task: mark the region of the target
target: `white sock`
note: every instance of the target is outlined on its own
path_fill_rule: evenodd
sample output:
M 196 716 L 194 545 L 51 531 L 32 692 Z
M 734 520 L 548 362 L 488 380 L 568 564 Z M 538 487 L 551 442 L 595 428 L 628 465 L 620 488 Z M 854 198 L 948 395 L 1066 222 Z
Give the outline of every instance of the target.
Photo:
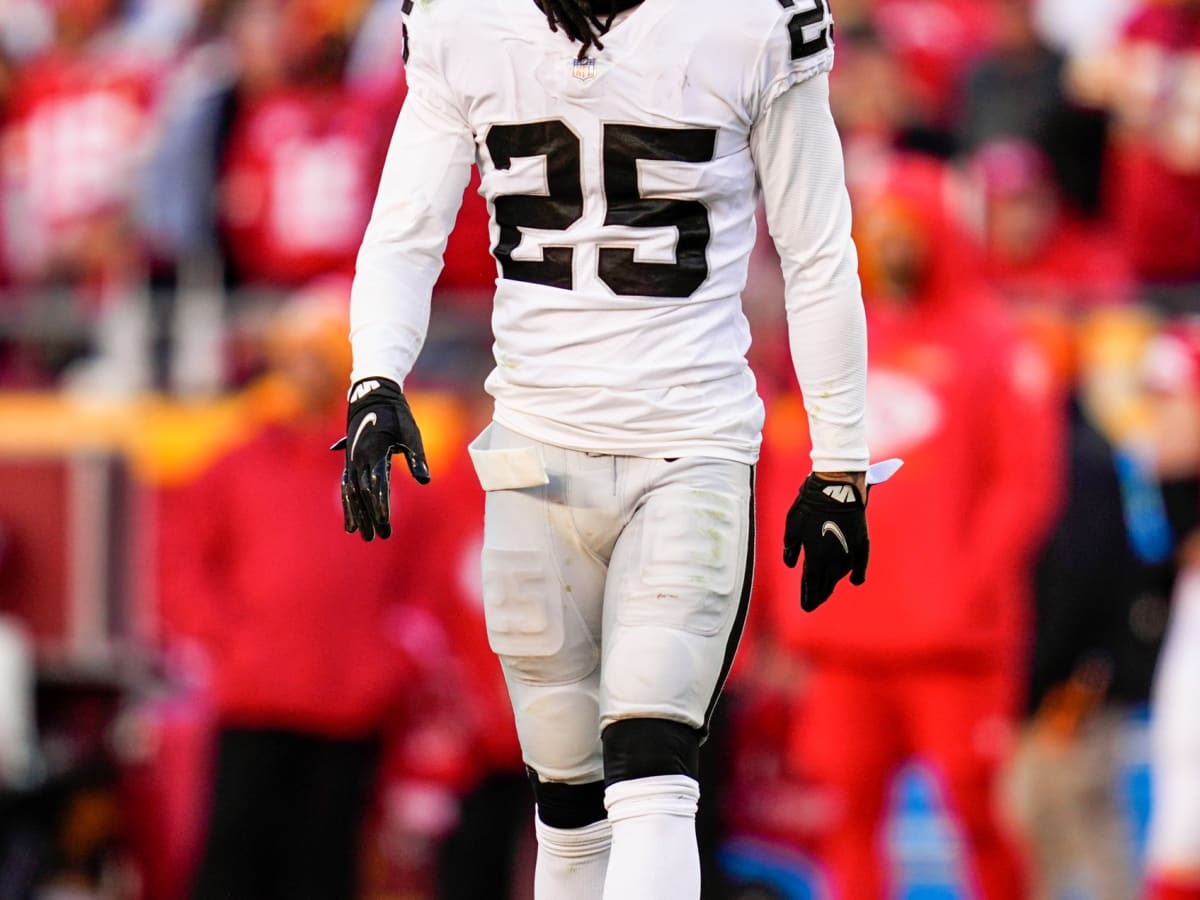
M 535 828 L 538 846 L 535 874 L 534 894 L 535 900 L 602 900 L 612 837 L 611 827 L 606 819 L 578 829 L 561 829 L 546 825 L 535 814 Z
M 686 775 L 650 777 L 615 783 L 606 789 L 605 800 L 612 829 L 612 848 L 602 900 L 697 900 L 700 896 L 700 866 L 695 824 L 699 795 L 698 783 Z

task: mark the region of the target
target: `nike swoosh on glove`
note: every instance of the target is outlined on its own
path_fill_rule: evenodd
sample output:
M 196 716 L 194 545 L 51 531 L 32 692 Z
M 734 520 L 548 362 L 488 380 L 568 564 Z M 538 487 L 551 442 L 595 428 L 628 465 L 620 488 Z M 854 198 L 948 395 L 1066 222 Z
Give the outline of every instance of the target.
M 865 581 L 869 555 L 869 539 L 865 512 L 867 503 L 855 485 L 839 481 L 828 481 L 810 473 L 787 513 L 784 541 L 784 563 L 790 568 L 795 567 L 803 549 L 804 557 L 801 581 L 801 608 L 811 613 L 829 598 L 838 582 L 849 573 L 851 584 L 860 585 Z
M 330 448 L 346 452 L 341 488 L 345 530 L 349 533 L 359 532 L 365 541 L 371 541 L 377 533 L 382 540 L 391 537 L 390 478 L 392 453 L 403 452 L 412 477 L 421 484 L 427 484 L 431 479 L 420 432 L 404 394 L 396 382 L 385 378 L 362 379 L 351 388 L 347 419 L 347 434 Z

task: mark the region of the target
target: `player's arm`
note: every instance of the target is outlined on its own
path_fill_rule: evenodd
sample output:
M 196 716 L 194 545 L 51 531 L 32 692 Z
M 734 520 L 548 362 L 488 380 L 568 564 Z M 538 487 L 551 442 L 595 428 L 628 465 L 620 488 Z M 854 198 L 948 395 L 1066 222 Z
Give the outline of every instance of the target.
M 402 450 L 412 475 L 420 484 L 430 481 L 421 436 L 401 388 L 426 340 L 432 290 L 442 268 L 444 251 L 469 180 L 475 150 L 471 130 L 439 72 L 430 46 L 422 47 L 418 36 L 407 67 L 409 91 L 395 128 L 371 218 L 357 260 L 351 300 L 352 383 L 345 439 L 334 446 L 346 448 L 346 463 L 341 487 L 346 532 L 358 531 L 365 540 L 390 537 L 390 454 Z
M 865 512 L 868 453 L 865 430 L 867 350 L 865 321 L 840 140 L 829 108 L 828 75 L 821 72 L 784 90 L 761 115 L 751 135 L 751 148 L 765 203 L 768 226 L 782 263 L 791 355 L 806 406 L 812 442 L 812 470 L 789 514 L 785 539 L 785 564 L 795 566 L 803 547 L 802 607 L 811 611 L 826 600 L 840 579 L 849 573 L 853 584 L 865 580 L 869 548 Z

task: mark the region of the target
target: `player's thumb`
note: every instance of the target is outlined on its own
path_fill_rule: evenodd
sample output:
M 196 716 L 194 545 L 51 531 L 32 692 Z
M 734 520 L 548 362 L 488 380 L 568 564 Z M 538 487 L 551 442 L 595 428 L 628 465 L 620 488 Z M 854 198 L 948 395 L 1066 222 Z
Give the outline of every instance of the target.
M 850 580 L 851 584 L 857 586 L 861 585 L 865 582 L 869 558 L 870 544 L 869 539 L 864 538 L 857 549 L 852 570 L 850 576 Z

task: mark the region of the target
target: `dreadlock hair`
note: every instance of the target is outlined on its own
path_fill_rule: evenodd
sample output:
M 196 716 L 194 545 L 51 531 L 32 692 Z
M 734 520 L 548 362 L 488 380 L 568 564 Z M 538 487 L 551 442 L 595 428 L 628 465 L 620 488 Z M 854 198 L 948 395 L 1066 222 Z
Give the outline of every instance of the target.
M 545 13 L 550 29 L 557 32 L 561 29 L 571 40 L 581 44 L 579 58 L 584 58 L 589 48 L 603 49 L 601 35 L 608 31 L 618 11 L 616 0 L 609 0 L 609 11 L 604 20 L 593 8 L 593 4 L 587 0 L 534 0 L 537 6 Z

